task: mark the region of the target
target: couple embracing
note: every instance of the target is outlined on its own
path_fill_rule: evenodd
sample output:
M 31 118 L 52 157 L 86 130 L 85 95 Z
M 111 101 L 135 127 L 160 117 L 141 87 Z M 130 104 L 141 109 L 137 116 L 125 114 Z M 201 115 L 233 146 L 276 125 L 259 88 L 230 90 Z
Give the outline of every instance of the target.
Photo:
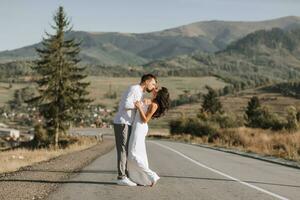
M 146 149 L 145 139 L 148 132 L 148 124 L 149 120 L 161 117 L 169 109 L 170 103 L 170 99 L 168 89 L 164 87 L 158 88 L 157 78 L 151 74 L 147 74 L 142 76 L 139 84 L 129 86 L 129 87 L 123 94 L 120 101 L 117 114 L 114 118 L 114 129 L 117 153 L 118 175 L 117 180 L 117 184 L 121 185 L 134 186 L 140 185 L 143 186 L 154 186 L 160 178 L 157 173 L 149 168 L 148 159 Z M 148 99 L 143 97 L 145 92 L 152 93 L 152 98 Z

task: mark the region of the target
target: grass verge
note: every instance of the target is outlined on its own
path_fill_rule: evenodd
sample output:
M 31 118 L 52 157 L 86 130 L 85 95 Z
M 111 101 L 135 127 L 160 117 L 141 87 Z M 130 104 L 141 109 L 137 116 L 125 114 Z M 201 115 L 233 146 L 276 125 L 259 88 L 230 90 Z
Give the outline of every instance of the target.
M 75 137 L 77 141 L 69 145 L 64 148 L 60 148 L 56 150 L 52 147 L 31 150 L 26 148 L 19 148 L 11 150 L 0 152 L 0 173 L 16 171 L 22 167 L 31 165 L 35 163 L 48 160 L 59 156 L 65 154 L 82 150 L 89 148 L 93 146 L 99 142 L 96 138 L 83 136 L 72 136 L 73 141 Z

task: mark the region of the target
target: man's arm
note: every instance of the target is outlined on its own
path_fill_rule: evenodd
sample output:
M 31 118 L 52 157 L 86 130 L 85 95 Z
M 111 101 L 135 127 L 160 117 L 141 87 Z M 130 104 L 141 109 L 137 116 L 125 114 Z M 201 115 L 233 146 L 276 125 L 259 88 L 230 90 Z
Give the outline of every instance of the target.
M 126 98 L 125 103 L 125 109 L 128 110 L 136 109 L 134 102 L 137 101 L 137 97 L 136 93 L 137 93 L 136 89 L 133 87 L 131 87 L 129 92 Z

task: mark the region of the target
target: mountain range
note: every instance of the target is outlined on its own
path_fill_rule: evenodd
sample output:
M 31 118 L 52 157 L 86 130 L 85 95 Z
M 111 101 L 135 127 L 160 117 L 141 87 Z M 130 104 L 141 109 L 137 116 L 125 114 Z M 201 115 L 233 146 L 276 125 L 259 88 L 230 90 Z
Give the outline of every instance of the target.
M 104 65 L 108 66 L 119 65 L 127 66 L 132 65 L 143 65 L 164 59 L 172 59 L 178 56 L 195 54 L 200 53 L 211 53 L 229 51 L 228 48 L 233 48 L 234 42 L 239 40 L 251 33 L 261 30 L 270 30 L 273 28 L 279 28 L 285 31 L 289 31 L 295 29 L 300 28 L 300 17 L 292 16 L 269 20 L 252 22 L 234 21 L 220 21 L 216 20 L 212 21 L 197 22 L 179 27 L 154 32 L 144 33 L 129 33 L 107 32 L 96 32 L 74 31 L 68 33 L 66 37 L 69 38 L 71 37 L 81 41 L 81 51 L 80 56 L 83 63 Z M 37 58 L 35 47 L 41 47 L 41 43 L 37 43 L 32 45 L 13 50 L 0 52 L 0 63 L 4 63 L 14 61 L 22 61 L 33 60 Z
M 266 84 L 273 82 L 294 81 L 298 81 L 300 77 L 300 28 L 285 30 L 278 28 L 274 28 L 270 30 L 259 30 L 249 34 L 242 38 L 229 44 L 225 49 L 214 53 L 209 53 L 197 52 L 186 55 L 177 56 L 160 60 L 153 61 L 144 65 L 146 71 L 158 72 L 162 75 L 189 76 L 214 75 L 222 78 L 231 83 L 237 87 L 242 87 L 241 89 L 248 87 L 253 87 Z

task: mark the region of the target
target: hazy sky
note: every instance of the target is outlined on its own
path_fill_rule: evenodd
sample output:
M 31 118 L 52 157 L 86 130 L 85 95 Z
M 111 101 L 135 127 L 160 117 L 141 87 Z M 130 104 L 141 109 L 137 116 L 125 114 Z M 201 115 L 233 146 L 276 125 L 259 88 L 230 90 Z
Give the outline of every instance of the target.
M 0 0 L 0 51 L 5 50 L 13 49 L 39 42 L 44 34 L 44 31 L 51 31 L 50 24 L 52 21 L 52 17 L 59 5 L 64 6 L 68 16 L 71 17 L 74 30 L 116 32 L 133 32 L 137 33 L 155 31 L 161 30 L 198 21 L 215 20 L 248 21 L 253 21 L 269 19 L 292 15 L 300 16 L 300 0 Z

